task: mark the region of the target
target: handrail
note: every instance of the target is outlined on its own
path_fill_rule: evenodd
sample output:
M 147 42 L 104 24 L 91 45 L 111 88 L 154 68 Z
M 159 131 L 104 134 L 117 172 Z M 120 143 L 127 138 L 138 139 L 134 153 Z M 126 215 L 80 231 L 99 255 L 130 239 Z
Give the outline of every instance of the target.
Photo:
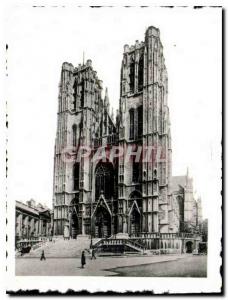
M 201 236 L 196 234 L 190 233 L 142 233 L 141 236 L 130 236 L 130 238 L 126 239 L 107 238 L 103 238 L 95 243 L 93 246 L 98 247 L 102 245 L 118 245 L 122 244 L 122 245 L 131 243 L 132 244 L 139 248 L 146 248 L 146 241 L 160 238 L 164 239 L 183 238 L 197 238 Z
M 141 238 L 139 239 L 146 238 L 165 238 L 196 238 L 200 236 L 201 236 L 201 234 L 191 233 L 151 233 L 139 232 L 141 233 L 133 234 L 129 237 L 132 238 Z
M 136 247 L 142 249 L 144 249 L 145 248 L 143 244 L 137 239 L 130 239 L 132 238 L 126 239 L 111 239 L 105 238 L 98 241 L 98 242 L 93 245 L 96 247 L 98 247 L 104 245 L 127 245 L 125 244 L 131 245 L 131 244 Z

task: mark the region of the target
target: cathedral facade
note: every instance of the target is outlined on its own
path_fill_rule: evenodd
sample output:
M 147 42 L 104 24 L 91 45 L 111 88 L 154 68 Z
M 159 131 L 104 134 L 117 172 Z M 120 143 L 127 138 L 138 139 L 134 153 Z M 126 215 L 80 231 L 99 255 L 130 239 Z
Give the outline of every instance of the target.
M 71 63 L 63 63 L 59 88 L 57 132 L 55 142 L 54 165 L 53 204 L 54 218 L 54 235 L 69 234 L 73 239 L 80 235 L 91 235 L 95 237 L 108 237 L 121 233 L 131 236 L 139 236 L 145 233 L 177 233 L 180 229 L 179 210 L 175 209 L 179 204 L 175 201 L 172 190 L 172 152 L 168 100 L 168 78 L 159 29 L 150 26 L 146 31 L 144 42 L 137 42 L 132 46 L 125 45 L 121 67 L 119 108 L 115 116 L 110 110 L 108 92 L 106 88 L 104 100 L 102 96 L 103 84 L 93 67 L 91 59 L 75 68 Z M 150 157 L 148 157 L 148 149 L 152 149 Z

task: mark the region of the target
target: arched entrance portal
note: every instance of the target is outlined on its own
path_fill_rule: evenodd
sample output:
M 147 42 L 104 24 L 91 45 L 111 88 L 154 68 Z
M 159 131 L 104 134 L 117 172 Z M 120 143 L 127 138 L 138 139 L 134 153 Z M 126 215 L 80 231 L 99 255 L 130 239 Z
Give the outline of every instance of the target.
M 80 234 L 79 221 L 78 215 L 79 211 L 79 197 L 78 195 L 71 201 L 70 206 L 70 234 L 71 238 L 76 239 L 78 234 Z
M 74 239 L 76 239 L 78 234 L 79 234 L 79 222 L 77 214 L 75 210 L 73 210 L 71 218 L 71 237 Z
M 94 220 L 95 226 L 95 237 L 100 238 L 105 238 L 110 236 L 111 234 L 111 217 L 107 209 L 103 206 L 99 206 L 96 211 L 95 214 L 95 222 Z
M 140 231 L 141 218 L 140 214 L 136 208 L 134 207 L 130 216 L 130 234 L 137 235 L 141 230 Z
M 192 241 L 188 241 L 187 243 L 186 241 L 186 253 L 192 253 L 193 249 L 193 242 Z
M 141 220 L 142 204 L 142 200 L 141 193 L 138 191 L 134 191 L 130 196 L 128 201 L 129 215 L 129 226 L 128 233 L 131 235 L 135 235 L 137 236 L 141 231 Z

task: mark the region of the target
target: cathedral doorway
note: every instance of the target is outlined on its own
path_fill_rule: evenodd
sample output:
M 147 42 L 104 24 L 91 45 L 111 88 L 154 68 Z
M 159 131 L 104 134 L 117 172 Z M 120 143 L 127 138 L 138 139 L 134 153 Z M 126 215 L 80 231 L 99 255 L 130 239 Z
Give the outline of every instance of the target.
M 187 243 L 186 241 L 186 253 L 192 253 L 193 251 L 193 242 L 192 241 L 188 241 Z
M 142 204 L 142 200 L 141 193 L 138 191 L 134 191 L 130 196 L 128 201 L 129 215 L 129 228 L 128 233 L 133 236 L 137 236 L 141 231 L 141 222 Z
M 79 223 L 77 215 L 75 211 L 75 209 L 72 214 L 71 221 L 71 237 L 74 239 L 76 239 L 78 234 L 79 234 Z
M 80 233 L 79 226 L 79 220 L 78 216 L 79 206 L 79 199 L 78 195 L 71 201 L 70 206 L 70 211 L 71 215 L 70 222 L 70 234 L 71 238 L 76 239 L 78 234 Z
M 141 222 L 141 218 L 140 214 L 136 208 L 134 207 L 130 216 L 130 234 L 132 235 L 136 235 L 136 237 L 139 232 L 140 234 L 141 224 L 140 226 Z
M 96 211 L 95 216 L 95 237 L 98 238 L 106 238 L 110 236 L 111 234 L 111 218 L 110 214 L 107 209 L 103 206 L 99 206 Z

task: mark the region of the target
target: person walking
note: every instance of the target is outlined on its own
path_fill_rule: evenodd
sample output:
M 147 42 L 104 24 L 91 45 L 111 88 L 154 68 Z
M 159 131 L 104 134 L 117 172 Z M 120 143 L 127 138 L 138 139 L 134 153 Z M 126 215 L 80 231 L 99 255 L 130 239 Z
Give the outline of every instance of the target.
M 42 262 L 42 260 L 46 260 L 45 253 L 44 255 L 44 250 L 43 249 L 41 255 L 40 259 Z
M 86 260 L 85 253 L 86 252 L 82 251 L 81 260 L 81 267 L 84 268 L 85 263 L 86 265 Z
M 91 260 L 94 259 L 96 259 L 95 253 L 95 249 L 93 247 L 92 249 L 92 253 L 91 251 L 92 257 L 91 255 Z

